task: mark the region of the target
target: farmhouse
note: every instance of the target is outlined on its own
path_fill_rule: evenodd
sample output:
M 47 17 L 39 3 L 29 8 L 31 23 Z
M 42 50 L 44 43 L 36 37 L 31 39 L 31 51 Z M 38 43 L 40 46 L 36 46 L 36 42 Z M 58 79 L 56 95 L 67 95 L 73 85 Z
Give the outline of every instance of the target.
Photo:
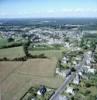
M 37 94 L 42 96 L 43 95 L 45 94 L 47 90 L 45 86 L 41 86 L 37 92 Z

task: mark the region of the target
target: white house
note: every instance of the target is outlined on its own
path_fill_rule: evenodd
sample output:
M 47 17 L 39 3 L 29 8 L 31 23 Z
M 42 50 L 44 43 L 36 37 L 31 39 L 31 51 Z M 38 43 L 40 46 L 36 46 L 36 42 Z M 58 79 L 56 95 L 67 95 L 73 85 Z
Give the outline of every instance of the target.
M 56 67 L 56 74 L 57 74 L 63 77 L 66 77 L 66 71 L 62 70 L 61 72 L 58 67 L 57 69 Z
M 65 64 L 67 63 L 67 58 L 65 57 L 62 59 L 62 63 Z
M 83 68 L 84 72 L 89 73 L 90 73 L 94 74 L 96 70 L 95 69 L 90 67 L 91 66 L 84 65 Z
M 65 46 L 63 46 L 69 48 L 70 46 L 68 42 L 65 42 Z
M 37 100 L 35 98 L 31 98 L 31 100 Z
M 92 68 L 90 66 L 86 65 L 82 66 L 83 67 L 88 69 Z
M 95 69 L 91 68 L 86 71 L 89 73 L 95 74 Z
M 78 85 L 80 82 L 80 78 L 78 74 L 76 74 L 76 76 L 73 81 L 73 83 Z
M 71 62 L 75 65 L 78 63 L 75 61 Z
M 59 96 L 55 99 L 58 100 L 69 100 L 68 97 L 67 97 L 63 95 L 57 95 Z
M 79 74 L 78 75 L 82 76 L 83 75 L 81 71 L 77 73 Z
M 68 86 L 65 92 L 69 94 L 75 95 L 73 89 L 73 88 Z
M 42 95 L 40 91 L 38 89 L 37 94 L 38 95 L 42 96 L 40 95 Z

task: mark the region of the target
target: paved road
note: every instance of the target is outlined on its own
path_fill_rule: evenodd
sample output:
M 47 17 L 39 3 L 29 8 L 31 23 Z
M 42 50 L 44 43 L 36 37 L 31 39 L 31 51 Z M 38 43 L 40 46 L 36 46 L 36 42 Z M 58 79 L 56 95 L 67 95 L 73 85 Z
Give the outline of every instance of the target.
M 68 76 L 62 85 L 56 90 L 54 94 L 50 99 L 51 100 L 57 100 L 57 96 L 62 93 L 68 84 L 74 79 L 75 75 L 75 73 L 72 73 L 72 74 Z
M 72 81 L 75 77 L 77 72 L 78 73 L 79 72 L 81 68 L 84 64 L 86 59 L 86 54 L 84 54 L 83 57 L 82 63 L 81 61 L 76 67 L 76 73 L 73 73 L 67 77 L 62 85 L 56 90 L 54 94 L 50 99 L 51 100 L 57 100 L 59 94 L 60 94 L 65 90 L 67 85 L 71 82 L 72 82 Z

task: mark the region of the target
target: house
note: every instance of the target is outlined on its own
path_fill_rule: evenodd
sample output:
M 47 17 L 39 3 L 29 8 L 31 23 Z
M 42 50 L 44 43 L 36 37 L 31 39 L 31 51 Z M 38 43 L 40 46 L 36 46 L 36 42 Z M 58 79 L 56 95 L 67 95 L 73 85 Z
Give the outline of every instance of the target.
M 90 69 L 90 66 L 86 65 L 85 65 L 82 67 L 89 69 Z
M 80 83 L 80 78 L 79 74 L 76 73 L 76 77 L 74 78 L 73 83 L 77 85 Z
M 89 73 L 95 74 L 95 69 L 91 68 L 86 71 Z
M 56 99 L 57 100 L 69 100 L 69 98 L 68 97 L 63 95 L 59 95 Z
M 31 100 L 37 100 L 35 98 L 31 98 Z
M 62 59 L 62 63 L 65 64 L 67 63 L 67 58 L 65 57 Z
M 56 74 L 57 74 L 63 77 L 66 77 L 66 71 L 62 70 L 61 72 L 59 68 L 56 68 Z
M 40 96 L 45 94 L 47 90 L 45 86 L 41 86 L 37 92 L 38 96 L 39 94 Z
M 71 69 L 69 69 L 68 71 L 67 69 L 66 76 L 67 78 L 70 74 L 71 76 Z
M 65 46 L 63 47 L 69 48 L 70 46 L 68 42 L 65 42 Z
M 93 60 L 91 58 L 87 58 L 85 62 L 87 66 L 88 65 L 91 64 L 91 60 Z
M 71 95 L 75 95 L 74 94 L 73 88 L 68 86 L 65 92 Z
M 76 61 L 80 61 L 81 59 L 81 57 L 76 57 L 75 59 Z
M 72 61 L 72 62 L 75 66 L 77 63 L 76 61 Z
M 86 73 L 90 73 L 94 74 L 95 73 L 95 69 L 90 67 L 91 66 L 84 65 L 83 67 L 83 71 Z
M 79 70 L 78 75 L 82 77 L 82 75 L 83 75 L 81 71 L 80 72 Z

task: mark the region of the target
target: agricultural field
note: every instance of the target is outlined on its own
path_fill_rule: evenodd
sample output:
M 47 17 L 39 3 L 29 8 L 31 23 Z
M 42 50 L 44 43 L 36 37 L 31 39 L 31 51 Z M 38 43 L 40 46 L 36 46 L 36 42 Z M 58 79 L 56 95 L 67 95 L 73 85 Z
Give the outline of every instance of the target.
M 24 62 L 20 61 L 22 62 L 15 62 L 15 61 L 13 62 L 9 61 L 3 62 L 5 61 L 0 62 L 0 81 L 1 93 L 2 91 L 1 96 L 2 100 L 19 100 L 19 96 L 20 98 L 27 90 L 28 89 L 32 86 L 41 85 L 50 86 L 48 87 L 56 88 L 60 86 L 63 81 L 63 79 L 58 76 L 55 75 L 55 70 L 57 62 L 57 60 L 55 59 L 30 59 Z
M 23 47 L 21 45 L 20 47 L 16 47 L 3 49 L 0 49 L 0 58 L 4 57 L 11 58 L 20 57 L 25 56 L 23 49 Z
M 59 59 L 63 56 L 62 55 L 63 50 L 40 50 L 42 51 L 37 50 L 35 51 L 28 51 L 33 55 L 38 55 L 43 54 L 49 58 L 54 58 Z
M 55 71 L 58 59 L 59 59 L 63 56 L 62 55 L 63 50 L 62 49 L 58 50 L 40 50 L 42 51 L 36 50 L 30 50 L 29 53 L 31 53 L 33 55 L 38 55 L 43 54 L 49 58 L 42 59 L 44 58 L 31 59 L 27 59 L 27 61 L 0 61 L 0 81 L 1 95 L 2 100 L 19 100 L 23 95 L 31 86 L 36 87 L 40 85 L 44 85 L 53 88 L 58 88 L 61 84 L 63 82 L 63 78 L 56 76 Z M 3 49 L 0 49 L 0 58 L 4 58 L 5 57 L 10 58 L 21 57 L 25 56 L 22 45 L 18 47 L 15 47 Z
M 0 58 L 5 57 L 10 58 L 21 57 L 25 56 L 23 49 L 23 47 L 21 46 L 17 47 L 14 47 L 10 48 L 0 49 Z M 64 50 L 65 49 L 61 49 L 59 50 L 39 50 L 41 51 L 37 50 L 29 50 L 29 54 L 30 53 L 33 55 L 38 55 L 43 54 L 49 58 L 53 58 L 60 59 L 62 57 L 62 53 Z
M 8 43 L 7 39 L 3 39 L 0 35 L 0 48 Z

